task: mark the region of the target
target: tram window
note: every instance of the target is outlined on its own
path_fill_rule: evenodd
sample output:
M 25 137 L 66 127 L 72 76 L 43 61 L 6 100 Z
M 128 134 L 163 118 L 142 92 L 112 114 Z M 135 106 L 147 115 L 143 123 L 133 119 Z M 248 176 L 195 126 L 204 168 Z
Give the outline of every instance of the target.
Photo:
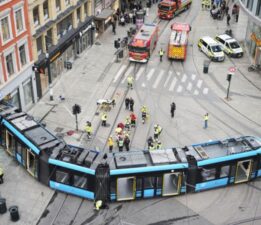
M 136 178 L 136 190 L 138 191 L 142 190 L 142 179 L 140 178 Z
M 209 168 L 207 169 L 202 169 L 201 174 L 203 181 L 207 181 L 210 180 L 215 179 L 216 169 L 214 168 Z
M 74 186 L 77 187 L 84 189 L 87 189 L 87 178 L 84 176 L 75 175 L 73 176 L 74 182 Z
M 157 188 L 161 189 L 162 187 L 162 181 L 163 181 L 162 177 L 157 177 L 157 184 L 156 182 Z
M 65 172 L 57 170 L 56 173 L 56 181 L 60 183 L 67 184 L 69 184 L 69 174 Z
M 229 175 L 229 170 L 230 166 L 228 165 L 226 166 L 221 167 L 220 177 L 222 178 L 223 177 L 228 177 Z
M 155 181 L 155 177 L 145 177 L 144 180 L 144 189 L 149 189 L 154 188 Z

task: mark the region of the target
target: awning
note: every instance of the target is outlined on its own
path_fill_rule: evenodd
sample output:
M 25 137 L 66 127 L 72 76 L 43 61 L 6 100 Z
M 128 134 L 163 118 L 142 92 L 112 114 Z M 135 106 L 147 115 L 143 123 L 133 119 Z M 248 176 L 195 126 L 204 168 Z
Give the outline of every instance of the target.
M 95 20 L 105 20 L 109 17 L 114 13 L 114 10 L 110 9 L 104 9 L 99 15 L 95 16 Z

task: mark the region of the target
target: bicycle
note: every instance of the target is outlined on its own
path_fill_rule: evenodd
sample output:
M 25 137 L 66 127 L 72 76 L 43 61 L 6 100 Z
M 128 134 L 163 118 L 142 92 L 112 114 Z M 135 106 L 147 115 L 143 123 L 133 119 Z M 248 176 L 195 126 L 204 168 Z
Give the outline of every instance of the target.
M 259 64 L 255 64 L 257 65 L 250 65 L 248 68 L 248 72 L 259 71 L 261 71 L 261 65 Z

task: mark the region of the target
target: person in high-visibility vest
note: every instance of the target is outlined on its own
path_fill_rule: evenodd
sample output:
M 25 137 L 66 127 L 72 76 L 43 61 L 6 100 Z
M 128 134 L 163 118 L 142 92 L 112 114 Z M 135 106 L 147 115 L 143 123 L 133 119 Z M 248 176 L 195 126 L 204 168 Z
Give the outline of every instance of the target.
M 102 206 L 103 202 L 102 204 L 102 200 L 97 200 L 95 203 L 95 208 L 98 212 Z
M 162 58 L 164 54 L 164 50 L 163 52 L 162 47 L 159 52 L 160 60 L 160 62 L 162 62 Z
M 4 173 L 3 169 L 0 167 L 0 184 L 1 184 L 5 181 L 3 179 Z
M 205 129 L 208 128 L 208 119 L 209 117 L 207 112 L 204 116 L 204 127 Z
M 91 138 L 92 132 L 92 127 L 91 122 L 87 121 L 87 123 L 85 129 L 85 130 L 87 134 L 88 139 Z
M 108 141 L 109 151 L 112 152 L 114 143 L 112 136 L 111 135 L 108 139 Z
M 161 141 L 158 140 L 157 143 L 156 149 L 162 149 L 162 146 Z
M 106 127 L 107 115 L 106 113 L 103 113 L 101 118 L 102 122 L 102 124 L 101 125 Z
M 126 117 L 125 124 L 125 128 L 128 130 L 130 130 L 130 117 Z
M 120 152 L 123 151 L 124 142 L 123 138 L 119 138 L 118 143 L 119 150 Z
M 133 76 L 129 75 L 127 79 L 128 88 L 134 89 L 133 88 L 133 83 L 134 79 Z
M 147 110 L 146 106 L 143 106 L 141 110 L 142 116 L 142 123 L 144 124 L 147 117 Z

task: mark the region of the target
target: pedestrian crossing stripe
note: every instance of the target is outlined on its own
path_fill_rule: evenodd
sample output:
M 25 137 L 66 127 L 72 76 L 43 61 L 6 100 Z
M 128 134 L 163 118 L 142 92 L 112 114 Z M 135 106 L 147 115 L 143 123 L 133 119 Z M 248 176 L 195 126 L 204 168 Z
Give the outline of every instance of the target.
M 154 90 L 158 85 L 163 76 L 165 72 L 164 70 L 161 70 L 159 74 L 158 76 L 157 74 L 157 77 L 153 85 Z
M 118 79 L 124 70 L 127 66 L 128 65 L 122 65 L 122 67 L 121 67 L 116 75 L 113 80 L 113 83 L 115 83 Z
M 176 73 L 179 77 L 181 73 L 180 72 L 176 72 Z
M 202 80 L 198 80 L 197 85 L 198 88 L 200 88 L 203 82 Z
M 136 75 L 135 81 L 136 80 L 137 81 L 143 73 L 145 69 L 144 67 L 141 67 Z
M 177 91 L 179 94 L 182 90 L 184 88 L 180 85 L 179 84 Z
M 189 82 L 188 87 L 187 85 L 187 90 L 191 91 L 192 87 L 192 83 Z
M 177 79 L 175 76 L 172 81 L 170 86 L 169 91 L 173 91 L 177 81 Z
M 121 83 L 124 83 L 127 78 L 129 75 L 133 76 L 134 74 L 133 73 L 134 67 L 135 66 L 131 65 L 126 72 L 124 77 Z
M 203 94 L 208 94 L 208 88 L 204 88 L 203 90 Z
M 152 68 L 147 75 L 148 76 L 146 76 L 148 81 L 151 79 L 154 74 L 155 70 L 156 69 Z
M 146 87 L 145 83 L 142 83 L 142 87 Z
M 196 95 L 200 94 L 199 93 L 198 90 L 195 90 L 193 94 Z
M 172 71 L 169 71 L 168 74 L 168 76 L 164 84 L 164 87 L 166 87 L 169 81 L 172 74 Z
M 196 76 L 195 74 L 192 74 L 191 77 L 192 80 L 195 80 Z
M 181 82 L 185 83 L 184 82 L 187 80 L 187 76 L 188 75 L 184 74 L 181 80 Z

